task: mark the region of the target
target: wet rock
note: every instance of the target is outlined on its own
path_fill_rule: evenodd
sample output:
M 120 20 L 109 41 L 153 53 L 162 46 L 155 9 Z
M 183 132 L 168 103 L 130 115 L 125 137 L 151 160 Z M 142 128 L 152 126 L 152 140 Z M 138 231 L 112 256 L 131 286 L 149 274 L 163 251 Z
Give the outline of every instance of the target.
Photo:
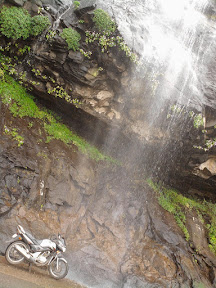
M 79 52 L 75 52 L 70 50 L 68 56 L 68 58 L 72 59 L 74 62 L 79 64 L 83 62 L 84 60 L 84 56 Z
M 85 0 L 81 2 L 78 10 L 85 9 L 93 10 L 96 6 L 96 1 L 94 0 Z
M 27 0 L 9 0 L 10 3 L 14 5 L 22 7 Z
M 188 287 L 197 281 L 205 283 L 207 287 L 211 287 L 210 270 L 210 265 L 214 274 L 215 263 L 209 251 L 205 236 L 205 230 L 197 219 L 190 218 L 195 216 L 191 213 L 187 224 L 195 247 L 200 249 L 199 266 L 194 260 L 194 252 L 185 240 L 182 232 L 176 224 L 174 217 L 160 207 L 153 191 L 140 181 L 144 174 L 143 170 L 136 172 L 135 167 L 139 170 L 144 165 L 152 172 L 152 167 L 156 166 L 160 179 L 167 179 L 179 185 L 184 192 L 189 190 L 188 186 L 203 187 L 203 182 L 198 182 L 197 178 L 190 179 L 192 168 L 199 166 L 214 176 L 214 163 L 209 163 L 200 155 L 193 155 L 191 151 L 191 143 L 188 139 L 196 139 L 197 134 L 192 130 L 190 121 L 185 117 L 186 126 L 180 121 L 175 124 L 177 128 L 167 131 L 167 110 L 160 111 L 159 127 L 154 127 L 143 118 L 159 109 L 156 104 L 152 105 L 152 99 L 156 98 L 152 90 L 152 81 L 130 81 L 130 65 L 125 57 L 119 58 L 119 53 L 101 53 L 96 45 L 92 48 L 93 52 L 90 60 L 79 52 L 68 51 L 67 44 L 59 35 L 63 28 L 73 25 L 84 37 L 85 29 L 91 27 L 92 13 L 85 13 L 91 9 L 91 3 L 82 1 L 80 8 L 77 12 L 87 22 L 83 25 L 78 25 L 76 16 L 71 17 L 72 8 L 68 10 L 58 27 L 56 36 L 48 42 L 38 41 L 33 44 L 33 52 L 30 59 L 37 67 L 42 75 L 48 77 L 46 81 L 39 75 L 31 75 L 28 79 L 38 79 L 39 85 L 31 85 L 34 94 L 48 105 L 65 115 L 68 124 L 76 126 L 80 133 L 92 134 L 91 140 L 99 139 L 98 144 L 109 137 L 108 142 L 113 142 L 110 149 L 117 156 L 120 152 L 129 158 L 122 157 L 125 168 L 103 163 L 99 164 L 84 157 L 81 153 L 72 151 L 58 141 L 46 143 L 37 132 L 29 133 L 28 125 L 17 119 L 16 123 L 27 139 L 24 147 L 16 147 L 9 137 L 4 134 L 1 127 L 0 154 L 0 251 L 4 253 L 4 241 L 12 235 L 17 224 L 21 224 L 39 239 L 58 230 L 66 234 L 72 275 L 95 287 L 156 287 Z M 72 105 L 53 97 L 46 91 L 60 84 L 75 97 L 80 97 L 83 103 L 75 114 Z M 58 7 L 61 2 L 44 0 L 42 4 L 46 7 Z M 12 116 L 2 116 L 2 126 L 13 121 Z M 121 121 L 123 125 L 114 130 L 112 124 L 116 119 Z M 125 132 L 127 137 L 123 142 L 121 137 L 115 142 L 115 133 L 122 136 Z M 206 182 L 207 189 L 216 185 Z M 80 47 L 88 48 L 82 39 Z M 26 68 L 27 56 L 21 67 Z M 6 106 L 1 112 L 1 116 L 6 114 Z M 81 124 L 82 119 L 85 115 L 86 125 Z M 40 157 L 44 151 L 48 151 L 46 157 Z M 152 148 L 146 149 L 146 140 Z M 123 100 L 130 95 L 128 104 Z M 104 66 L 102 73 L 97 69 Z M 72 120 L 77 120 L 77 127 Z M 132 163 L 124 160 L 133 159 Z M 90 133 L 87 127 L 92 127 Z M 167 155 L 162 159 L 161 154 Z
M 97 0 L 96 2 L 96 0 L 86 0 L 81 2 L 80 3 L 80 7 L 79 5 L 78 9 L 75 10 L 76 15 L 79 17 L 80 17 L 87 13 L 87 12 L 92 10 L 95 9 L 96 5 Z
M 60 0 L 41 0 L 42 4 L 46 7 L 49 7 L 50 6 L 56 9 L 57 9 L 65 4 L 64 3 L 64 2 Z
M 169 287 L 171 281 L 176 281 L 176 285 L 180 283 L 183 276 L 179 277 L 177 273 L 182 273 L 187 281 L 194 279 L 199 279 L 186 243 L 172 216 L 162 210 L 147 187 L 136 185 L 127 174 L 128 181 L 126 184 L 122 168 L 107 167 L 103 164 L 97 165 L 80 155 L 80 161 L 76 160 L 76 154 L 67 154 L 67 147 L 59 146 L 58 142 L 47 144 L 46 150 L 49 157 L 44 159 L 40 156 L 45 147 L 40 147 L 37 141 L 33 141 L 35 151 L 31 157 L 34 162 L 34 171 L 26 171 L 25 176 L 29 181 L 25 182 L 29 189 L 24 199 L 20 194 L 16 205 L 2 212 L 8 212 L 0 217 L 0 251 L 4 253 L 6 239 L 10 239 L 11 235 L 15 233 L 17 224 L 23 225 L 25 229 L 33 234 L 36 238 L 41 239 L 59 231 L 65 234 L 69 252 L 69 261 L 74 279 L 81 279 L 86 283 L 100 287 L 106 283 L 110 287 L 164 287 Z M 16 180 L 18 176 L 24 178 L 24 169 L 13 172 L 13 168 L 18 161 L 20 152 L 18 148 L 9 159 L 13 165 L 3 165 L 11 171 L 5 179 L 9 186 L 20 187 Z M 23 156 L 20 165 L 27 166 L 29 159 Z M 26 144 L 26 149 L 32 150 L 32 146 Z M 178 262 L 173 255 L 180 255 Z M 12 204 L 12 199 L 8 196 L 7 201 Z M 0 199 L 4 201 L 5 197 L 1 194 Z M 204 232 L 201 236 L 203 242 Z M 43 188 L 40 183 L 44 183 Z
M 23 7 L 24 7 L 24 9 L 28 10 L 31 15 L 33 16 L 38 15 L 39 7 L 43 6 L 41 5 L 43 4 L 39 2 L 39 6 L 38 4 L 34 2 L 35 3 L 32 3 L 28 1 L 27 1 Z
M 32 3 L 36 4 L 37 6 L 42 7 L 42 1 L 40 0 L 32 0 Z
M 70 7 L 65 9 L 67 9 L 62 18 L 61 17 L 61 21 L 63 25 L 63 26 L 68 28 L 69 27 L 77 25 L 77 20 L 78 20 L 76 16 L 73 12 L 74 12 L 74 5 L 72 5 L 72 1 L 71 3 L 68 3 L 67 8 L 68 6 Z
M 138 278 L 140 277 L 132 276 L 128 276 L 125 281 L 123 288 L 132 288 L 130 287 L 141 288 L 143 287 L 148 288 L 159 288 L 164 287 L 159 284 L 154 283 L 154 284 L 149 283 L 146 281 L 142 281 Z
M 111 92 L 107 91 L 101 91 L 97 94 L 96 98 L 97 96 L 97 99 L 101 100 L 105 100 L 113 97 L 113 94 Z
M 209 159 L 205 162 L 200 165 L 199 165 L 198 169 L 199 169 L 201 173 L 199 175 L 205 179 L 207 179 L 214 175 L 216 175 L 216 158 L 211 158 Z
M 103 107 L 100 108 L 100 107 L 96 108 L 95 107 L 95 111 L 100 114 L 105 114 L 107 111 L 107 109 Z

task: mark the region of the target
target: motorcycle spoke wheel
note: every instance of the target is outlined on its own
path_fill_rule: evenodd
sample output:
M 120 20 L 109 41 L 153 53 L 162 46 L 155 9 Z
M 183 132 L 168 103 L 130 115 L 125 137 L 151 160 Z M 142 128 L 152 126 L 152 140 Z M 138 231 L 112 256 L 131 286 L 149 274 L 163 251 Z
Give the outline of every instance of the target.
M 15 245 L 18 245 L 25 249 L 28 249 L 27 245 L 21 241 L 17 241 L 11 244 L 10 244 L 6 250 L 5 257 L 7 261 L 11 264 L 15 265 L 20 263 L 23 262 L 25 258 L 15 249 Z
M 53 261 L 49 266 L 49 272 L 52 277 L 56 279 L 61 279 L 65 277 L 67 275 L 68 271 L 68 264 L 62 260 L 60 258 L 58 261 L 58 266 L 57 264 L 57 260 Z

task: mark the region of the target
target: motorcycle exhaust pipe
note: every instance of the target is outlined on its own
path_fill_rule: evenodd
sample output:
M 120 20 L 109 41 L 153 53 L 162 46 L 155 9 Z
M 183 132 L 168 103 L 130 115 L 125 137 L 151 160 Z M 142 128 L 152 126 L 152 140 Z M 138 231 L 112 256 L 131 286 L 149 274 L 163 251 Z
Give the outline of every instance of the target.
M 14 245 L 14 247 L 20 254 L 26 258 L 26 260 L 28 260 L 30 262 L 35 262 L 34 259 L 31 255 L 27 253 L 25 249 L 19 245 Z

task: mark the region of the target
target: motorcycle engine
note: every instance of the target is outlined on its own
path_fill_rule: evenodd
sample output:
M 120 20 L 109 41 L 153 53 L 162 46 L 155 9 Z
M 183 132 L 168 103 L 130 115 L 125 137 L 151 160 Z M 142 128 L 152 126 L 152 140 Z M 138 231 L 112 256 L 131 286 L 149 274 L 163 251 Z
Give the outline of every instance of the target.
M 41 255 L 41 257 L 40 255 L 37 259 L 38 262 L 42 264 L 46 262 L 47 258 L 46 260 L 46 257 L 45 257 Z
M 40 263 L 40 264 L 44 264 L 47 260 L 48 255 L 49 257 L 50 252 L 48 251 L 46 252 L 42 253 L 44 254 L 39 255 L 36 257 L 36 261 Z M 36 254 L 35 252 L 34 254 Z

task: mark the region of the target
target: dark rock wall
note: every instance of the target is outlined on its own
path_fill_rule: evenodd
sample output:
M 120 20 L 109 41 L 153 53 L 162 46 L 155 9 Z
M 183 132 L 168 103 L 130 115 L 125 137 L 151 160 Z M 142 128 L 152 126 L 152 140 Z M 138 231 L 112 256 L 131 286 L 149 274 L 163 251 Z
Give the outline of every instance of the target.
M 161 112 L 158 126 L 147 122 L 146 114 L 154 112 L 151 105 L 151 84 L 130 79 L 132 66 L 122 53 L 113 48 L 109 54 L 102 54 L 96 45 L 92 45 L 93 52 L 92 59 L 88 60 L 79 52 L 68 51 L 66 44 L 58 34 L 64 27 L 74 26 L 81 34 L 84 41 L 86 26 L 77 23 L 80 17 L 85 18 L 87 25 L 91 26 L 91 8 L 86 8 L 72 17 L 70 8 L 60 22 L 57 33 L 50 43 L 43 38 L 34 39 L 29 43 L 32 52 L 23 58 L 17 69 L 27 71 L 27 85 L 42 103 L 62 115 L 65 122 L 88 139 L 123 160 L 124 168 L 106 163 L 97 163 L 80 154 L 74 147 L 64 145 L 59 141 L 45 142 L 45 137 L 39 135 L 40 123 L 35 120 L 30 134 L 28 130 L 28 119 L 13 118 L 5 105 L 0 102 L 0 246 L 0 252 L 4 254 L 6 242 L 15 231 L 16 225 L 20 224 L 38 238 L 42 238 L 59 231 L 65 235 L 68 247 L 67 257 L 70 263 L 70 277 L 93 287 L 120 287 L 124 288 L 147 287 L 197 287 L 202 282 L 207 287 L 215 286 L 215 257 L 211 254 L 206 241 L 205 228 L 196 215 L 188 215 L 187 227 L 192 238 L 193 250 L 186 241 L 182 232 L 171 215 L 160 207 L 153 191 L 148 187 L 143 179 L 153 171 L 155 175 L 173 186 L 179 187 L 186 193 L 193 190 L 203 196 L 204 192 L 212 200 L 215 186 L 213 178 L 204 179 L 192 174 L 193 169 L 208 159 L 202 152 L 194 153 L 192 148 L 194 141 L 198 143 L 203 140 L 188 118 L 177 117 L 176 126 L 170 127 L 167 118 L 168 108 Z M 51 78 L 65 89 L 72 99 L 79 98 L 83 104 L 77 109 L 71 104 L 48 93 L 54 84 Z M 28 1 L 17 1 L 17 5 L 27 7 L 33 16 L 36 12 L 36 8 L 44 4 L 52 6 L 50 19 L 54 22 L 57 16 L 55 10 L 59 6 L 48 1 L 35 1 L 34 5 Z M 4 133 L 4 128 L 13 123 L 25 137 L 25 143 L 20 147 Z M 124 96 L 131 93 L 130 103 L 125 105 Z M 144 94 L 146 106 L 140 105 L 139 101 Z M 6 45 L 6 39 L 1 37 L 1 45 Z M 32 69 L 37 69 L 41 72 L 36 76 Z M 195 253 L 195 249 L 202 247 L 199 253 Z M 8 54 L 15 55 L 12 48 Z M 81 46 L 86 48 L 83 40 Z M 99 71 L 99 66 L 105 70 Z
M 6 242 L 16 230 L 16 225 L 20 224 L 38 238 L 46 237 L 56 232 L 60 232 L 65 235 L 68 248 L 67 257 L 70 264 L 70 270 L 69 277 L 93 287 L 190 287 L 191 283 L 200 282 L 205 283 L 206 287 L 213 287 L 215 258 L 210 252 L 205 239 L 205 229 L 194 214 L 190 216 L 188 225 L 195 247 L 203 247 L 197 256 L 185 240 L 181 231 L 177 226 L 173 217 L 167 212 L 160 208 L 154 193 L 136 171 L 105 163 L 96 163 L 70 148 L 59 141 L 53 141 L 47 144 L 43 140 L 38 142 L 40 123 L 34 122 L 32 134 L 27 130 L 28 119 L 14 119 L 5 105 L 1 104 L 0 177 L 1 188 L 0 203 L 0 250 L 3 254 L 7 245 Z M 19 147 L 16 142 L 3 133 L 4 127 L 12 123 L 15 120 L 17 129 L 25 136 L 25 143 Z M 203 231 L 202 236 L 199 229 Z

